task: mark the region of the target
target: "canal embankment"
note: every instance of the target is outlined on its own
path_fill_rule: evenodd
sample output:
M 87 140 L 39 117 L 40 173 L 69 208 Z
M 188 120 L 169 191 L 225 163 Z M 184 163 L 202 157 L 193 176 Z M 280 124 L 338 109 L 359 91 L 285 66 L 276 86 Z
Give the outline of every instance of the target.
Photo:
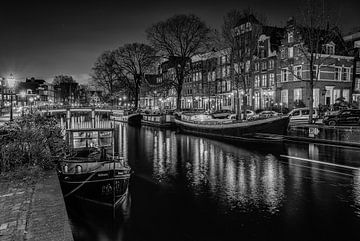
M 329 126 L 313 124 L 303 124 L 301 125 L 291 125 L 289 126 L 286 138 L 287 140 L 311 142 L 328 144 L 345 146 L 360 147 L 360 127 L 355 126 Z
M 67 241 L 72 241 L 73 239 L 65 204 L 61 190 L 60 184 L 57 175 L 55 171 L 44 171 L 41 175 L 32 180 L 24 179 L 20 180 L 8 179 L 0 179 L 0 240 L 6 241 L 15 240 L 29 240 L 33 241 L 38 240 Z

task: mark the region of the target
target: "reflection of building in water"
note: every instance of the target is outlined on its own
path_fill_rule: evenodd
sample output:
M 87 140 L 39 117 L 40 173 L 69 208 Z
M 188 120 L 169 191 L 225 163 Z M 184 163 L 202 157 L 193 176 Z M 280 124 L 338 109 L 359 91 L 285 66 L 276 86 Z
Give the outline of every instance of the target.
M 118 131 L 117 136 L 117 140 L 116 141 L 118 150 L 117 148 L 117 150 L 120 156 L 124 157 L 125 160 L 128 160 L 128 129 L 125 123 L 119 123 L 117 126 L 117 131 Z
M 165 181 L 170 181 L 171 177 L 176 175 L 177 154 L 176 137 L 174 132 L 167 130 L 154 130 L 156 129 L 150 130 L 147 131 L 153 131 L 154 135 L 153 136 L 153 152 L 154 156 L 153 161 L 153 176 L 156 180 L 160 182 Z
M 157 181 L 171 183 L 179 173 L 179 167 L 185 175 L 187 186 L 195 195 L 202 196 L 206 191 L 210 195 L 219 199 L 219 203 L 226 206 L 231 205 L 234 207 L 245 208 L 251 205 L 265 205 L 270 212 L 276 212 L 281 205 L 284 194 L 284 181 L 283 166 L 274 156 L 270 155 L 265 156 L 256 154 L 234 147 L 213 141 L 196 137 L 177 135 L 173 132 L 147 128 L 145 130 L 146 146 L 151 146 L 151 151 L 146 153 L 153 153 L 153 176 Z
M 209 186 L 213 196 L 220 197 L 220 201 L 225 205 L 234 205 L 242 207 L 252 204 L 266 205 L 271 212 L 276 212 L 281 204 L 284 193 L 284 179 L 282 165 L 274 156 L 270 155 L 265 156 L 252 154 L 244 150 L 236 148 L 231 148 L 225 149 L 226 145 L 203 139 L 192 137 L 185 137 L 185 142 L 180 143 L 190 147 L 192 155 L 188 160 L 193 167 L 186 169 L 186 175 L 188 179 L 188 183 L 191 183 L 195 194 L 200 196 Z

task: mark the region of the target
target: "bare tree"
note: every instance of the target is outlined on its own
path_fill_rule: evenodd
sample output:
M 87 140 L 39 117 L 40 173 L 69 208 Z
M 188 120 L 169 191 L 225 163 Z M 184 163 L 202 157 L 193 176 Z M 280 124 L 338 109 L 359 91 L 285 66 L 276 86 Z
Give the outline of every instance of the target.
M 261 34 L 261 24 L 258 19 L 258 17 L 255 17 L 256 13 L 253 10 L 247 9 L 242 11 L 238 10 L 232 10 L 225 15 L 222 27 L 222 34 L 220 38 L 220 45 L 225 53 L 227 53 L 230 58 L 231 68 L 230 72 L 232 77 L 233 85 L 236 91 L 237 113 L 238 119 L 241 119 L 241 112 L 243 111 L 243 118 L 246 119 L 247 97 L 250 95 L 249 90 L 252 88 L 251 81 L 250 81 L 254 71 L 254 61 L 257 57 L 258 51 L 258 41 Z M 243 98 L 243 110 L 241 108 L 240 99 Z M 246 23 L 250 23 L 252 25 L 246 25 Z M 239 27 L 243 25 L 243 30 Z
M 105 99 L 114 101 L 115 94 L 124 86 L 124 81 L 122 73 L 122 70 L 117 62 L 116 55 L 114 51 L 106 51 L 100 55 L 96 61 L 93 68 L 92 67 L 93 73 L 92 78 L 95 85 L 101 88 L 105 91 L 105 96 L 108 96 Z
M 145 44 L 137 43 L 133 43 L 129 44 L 126 44 L 115 51 L 115 55 L 117 64 L 121 70 L 121 73 L 125 82 L 126 88 L 133 94 L 136 109 L 138 106 L 139 94 L 141 85 L 144 80 L 146 74 L 153 72 L 155 63 L 157 59 L 156 55 L 156 51 L 152 47 Z
M 341 39 L 340 34 L 335 22 L 334 17 L 337 14 L 332 13 L 326 4 L 324 0 L 304 0 L 300 2 L 301 6 L 299 10 L 300 15 L 297 20 L 298 20 L 294 27 L 294 38 L 296 42 L 295 46 L 298 50 L 299 57 L 301 57 L 305 60 L 309 67 L 309 75 L 303 75 L 293 69 L 293 63 L 289 70 L 293 77 L 308 83 L 308 103 L 310 111 L 309 119 L 309 123 L 313 123 L 313 102 L 314 104 L 313 92 L 315 83 L 319 80 L 319 76 L 321 68 L 333 64 L 332 56 L 336 53 L 335 52 L 331 53 L 326 51 L 324 45 L 333 41 L 337 42 L 337 40 Z
M 176 89 L 177 95 L 177 109 L 181 109 L 181 100 L 183 84 L 188 72 L 187 70 L 188 66 L 187 66 L 193 56 L 205 50 L 208 40 L 208 35 L 210 30 L 204 22 L 197 16 L 191 14 L 189 15 L 176 15 L 164 21 L 159 22 L 153 25 L 146 31 L 148 40 L 161 55 L 169 60 L 173 65 L 175 69 L 175 77 L 172 82 L 172 86 Z

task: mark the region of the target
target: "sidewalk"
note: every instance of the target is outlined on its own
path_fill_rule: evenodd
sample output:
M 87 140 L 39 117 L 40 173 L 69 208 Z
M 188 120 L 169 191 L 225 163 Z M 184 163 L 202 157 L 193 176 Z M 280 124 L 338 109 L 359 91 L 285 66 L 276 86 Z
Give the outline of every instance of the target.
M 33 184 L 20 183 L 0 180 L 0 240 L 4 241 L 19 240 L 25 240 L 38 241 L 42 240 L 61 241 L 73 241 L 73 239 L 69 223 L 65 205 L 61 191 L 60 185 L 56 173 L 53 171 L 45 173 L 44 177 Z

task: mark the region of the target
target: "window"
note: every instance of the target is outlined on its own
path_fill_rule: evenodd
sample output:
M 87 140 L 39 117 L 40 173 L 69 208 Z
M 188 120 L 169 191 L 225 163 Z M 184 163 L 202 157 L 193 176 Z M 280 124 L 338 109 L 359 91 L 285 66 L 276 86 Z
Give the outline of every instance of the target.
M 334 80 L 340 81 L 341 72 L 341 68 L 339 67 L 334 67 Z
M 261 82 L 262 87 L 267 87 L 267 75 L 262 75 L 262 84 Z
M 230 91 L 231 89 L 231 81 L 228 80 L 226 83 L 227 87 L 227 91 Z
M 288 69 L 287 68 L 283 68 L 282 70 L 281 68 L 281 82 L 287 82 L 288 80 Z
M 281 90 L 281 103 L 284 103 L 286 107 L 288 104 L 288 91 L 286 88 L 285 90 Z
M 345 81 L 349 81 L 350 79 L 350 68 L 345 68 L 345 66 L 342 70 L 342 80 Z
M 356 74 L 360 74 L 360 61 L 357 61 L 356 64 Z M 359 52 L 360 52 L 360 51 L 359 50 Z
M 356 90 L 360 90 L 360 78 L 356 78 L 355 81 L 355 88 Z
M 285 49 L 281 49 L 280 51 L 281 59 L 285 59 L 285 53 L 286 55 Z
M 320 89 L 318 88 L 314 88 L 313 91 L 313 107 L 318 107 L 320 102 L 319 103 L 320 97 L 319 92 L 320 94 Z
M 259 109 L 260 107 L 260 93 L 259 92 L 255 92 L 254 94 L 255 104 L 255 109 Z
M 302 89 L 300 88 L 295 88 L 294 91 L 294 101 L 301 100 L 302 100 Z
M 267 68 L 267 62 L 262 62 L 261 67 L 262 71 L 266 70 Z
M 256 75 L 255 78 L 254 87 L 256 88 L 260 87 L 260 80 L 258 75 Z
M 274 73 L 270 73 L 269 76 L 269 86 L 274 86 L 275 82 L 275 77 Z
M 250 62 L 248 59 L 246 62 L 245 68 L 245 72 L 249 72 L 250 66 Z
M 292 43 L 294 40 L 294 35 L 293 31 L 289 32 L 288 33 L 288 43 Z
M 293 51 L 293 47 L 289 47 L 291 48 L 288 48 L 288 56 L 289 58 L 293 58 L 294 56 Z
M 222 68 L 221 66 L 222 72 L 222 77 L 226 77 L 227 76 L 226 72 L 226 68 L 224 65 Z
M 348 89 L 343 89 L 343 97 L 345 101 L 349 101 L 349 96 L 350 90 Z
M 334 89 L 333 95 L 334 93 L 334 99 L 335 101 L 342 96 L 341 95 L 340 93 L 342 91 L 339 89 Z
M 323 47 L 323 52 L 326 54 L 332 55 L 335 54 L 335 44 L 332 42 L 328 44 L 324 44 Z
M 255 71 L 259 71 L 259 63 L 257 63 L 259 62 L 255 63 Z
M 294 81 L 297 80 L 301 80 L 302 76 L 302 67 L 301 65 L 299 66 L 294 66 Z
M 274 60 L 269 60 L 269 69 L 273 69 L 274 67 Z

